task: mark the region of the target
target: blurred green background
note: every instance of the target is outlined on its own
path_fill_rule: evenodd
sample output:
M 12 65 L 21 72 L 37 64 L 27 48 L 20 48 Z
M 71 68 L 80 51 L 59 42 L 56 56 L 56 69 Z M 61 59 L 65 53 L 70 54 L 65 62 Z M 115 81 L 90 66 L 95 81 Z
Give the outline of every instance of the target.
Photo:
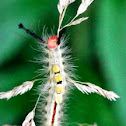
M 66 35 L 70 35 L 69 43 L 68 44 L 72 49 L 72 57 L 76 58 L 75 65 L 79 67 L 77 67 L 76 75 L 80 76 L 80 81 L 91 82 L 102 87 L 102 88 L 115 91 L 121 98 L 114 102 L 109 101 L 101 96 L 96 94 L 84 95 L 76 89 L 70 93 L 69 98 L 67 102 L 66 115 L 67 113 L 66 120 L 64 125 L 76 126 L 76 123 L 83 123 L 94 124 L 95 122 L 100 126 L 126 126 L 126 90 L 125 92 L 126 84 L 126 14 L 126 1 L 124 0 L 119 1 L 115 0 L 95 0 L 93 4 L 89 7 L 85 14 L 83 14 L 79 17 L 86 16 L 91 17 L 86 21 L 76 26 L 69 27 L 66 32 Z M 31 61 L 40 54 L 34 49 L 37 49 L 37 44 L 35 40 L 23 31 L 18 29 L 18 24 L 22 23 L 28 28 L 34 31 L 39 35 L 41 35 L 44 25 L 48 30 L 49 34 L 53 28 L 55 33 L 58 25 L 58 15 L 57 6 L 58 0 L 0 0 L 0 92 L 9 90 L 25 81 L 33 79 L 37 75 L 36 71 L 42 66 Z M 31 111 L 34 105 L 37 98 L 37 94 L 35 88 L 37 87 L 37 83 L 32 90 L 24 94 L 25 95 L 15 97 L 9 100 L 0 100 L 0 126 L 3 124 L 16 124 L 21 125 L 27 113 Z M 76 2 L 69 7 L 65 17 L 65 23 L 73 17 L 76 13 L 77 8 L 81 2 L 80 0 L 76 0 Z

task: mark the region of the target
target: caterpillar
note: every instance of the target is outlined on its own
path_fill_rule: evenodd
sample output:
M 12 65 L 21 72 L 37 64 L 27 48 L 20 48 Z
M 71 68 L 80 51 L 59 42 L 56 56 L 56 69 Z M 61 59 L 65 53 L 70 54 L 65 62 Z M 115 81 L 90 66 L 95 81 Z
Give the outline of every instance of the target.
M 27 33 L 36 39 L 37 39 L 44 54 L 45 52 L 47 56 L 46 59 L 42 62 L 47 62 L 48 66 L 47 70 L 49 74 L 47 78 L 48 80 L 40 90 L 40 93 L 35 105 L 32 111 L 28 113 L 28 114 L 23 122 L 22 121 L 22 126 L 34 126 L 36 125 L 34 119 L 36 112 L 36 108 L 40 99 L 41 95 L 45 95 L 46 104 L 44 107 L 44 111 L 43 117 L 42 115 L 43 120 L 41 125 L 46 126 L 57 126 L 64 125 L 62 122 L 63 107 L 65 100 L 65 98 L 69 90 L 75 86 L 77 89 L 83 93 L 89 94 L 90 93 L 96 93 L 112 101 L 112 100 L 116 101 L 115 100 L 120 97 L 115 93 L 111 91 L 107 91 L 98 86 L 95 85 L 89 82 L 82 82 L 74 80 L 73 74 L 70 72 L 72 72 L 72 68 L 73 66 L 66 61 L 71 59 L 69 55 L 69 54 L 66 53 L 68 49 L 68 48 L 64 46 L 65 40 L 62 36 L 62 33 L 63 35 L 65 29 L 70 26 L 79 24 L 84 21 L 88 19 L 88 17 L 84 17 L 77 19 L 79 15 L 85 12 L 90 4 L 94 1 L 92 0 L 82 0 L 81 4 L 79 6 L 76 14 L 74 18 L 67 24 L 63 26 L 62 25 L 63 20 L 67 9 L 69 5 L 76 1 L 74 0 L 59 0 L 59 2 L 57 6 L 58 7 L 59 15 L 59 23 L 56 35 L 49 36 L 42 38 L 37 35 L 33 32 L 28 29 L 21 23 L 19 24 L 19 28 L 24 30 Z M 20 94 L 21 95 L 30 90 L 33 86 L 35 82 L 40 80 L 41 79 L 36 79 L 31 81 L 27 81 L 11 90 L 7 92 L 0 92 L 0 99 L 9 99 Z

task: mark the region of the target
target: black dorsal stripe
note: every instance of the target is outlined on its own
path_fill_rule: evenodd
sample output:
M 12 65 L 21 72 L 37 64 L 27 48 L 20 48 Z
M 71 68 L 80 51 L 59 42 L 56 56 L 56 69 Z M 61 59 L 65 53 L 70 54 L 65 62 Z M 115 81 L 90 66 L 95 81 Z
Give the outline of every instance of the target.
M 62 81 L 58 81 L 60 82 L 57 82 L 57 84 L 62 84 Z
M 61 71 L 57 72 L 54 74 L 59 74 L 60 72 Z

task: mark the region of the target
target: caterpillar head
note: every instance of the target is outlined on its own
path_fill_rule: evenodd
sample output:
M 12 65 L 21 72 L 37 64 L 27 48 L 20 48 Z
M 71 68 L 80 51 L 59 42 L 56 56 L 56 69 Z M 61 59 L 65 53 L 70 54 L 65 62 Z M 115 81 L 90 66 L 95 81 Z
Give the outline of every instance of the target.
M 48 38 L 47 41 L 47 45 L 49 49 L 55 49 L 58 45 L 58 37 L 56 36 L 52 36 Z

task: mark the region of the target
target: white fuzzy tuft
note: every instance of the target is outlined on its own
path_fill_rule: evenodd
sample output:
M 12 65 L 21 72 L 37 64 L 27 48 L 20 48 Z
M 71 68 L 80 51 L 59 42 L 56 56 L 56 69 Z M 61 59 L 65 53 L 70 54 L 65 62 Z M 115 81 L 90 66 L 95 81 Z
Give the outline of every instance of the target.
M 71 25 L 75 25 L 79 24 L 84 21 L 88 19 L 88 17 L 82 17 L 84 18 L 80 18 L 72 22 Z
M 62 14 L 64 8 L 75 1 L 76 0 L 59 0 L 59 2 L 57 6 L 58 8 L 59 13 Z
M 34 117 L 35 114 L 34 111 L 31 111 L 26 117 L 22 125 L 23 126 L 35 126 Z
M 79 90 L 83 93 L 87 93 L 85 94 L 92 93 L 96 93 L 103 96 L 104 97 L 110 100 L 111 102 L 112 100 L 116 101 L 116 98 L 120 98 L 117 94 L 112 91 L 107 91 L 103 89 L 100 87 L 88 82 L 82 82 L 76 81 L 69 79 L 68 80 L 69 82 L 74 84 L 78 89 Z
M 82 2 L 79 7 L 77 12 L 77 16 L 85 12 L 90 4 L 95 0 L 82 0 Z
M 6 92 L 0 92 L 0 99 L 10 99 L 10 98 L 18 95 L 19 93 L 21 95 L 30 90 L 32 89 L 30 88 L 32 88 L 35 81 L 27 81 L 25 82 L 21 85 L 17 87 L 16 86 L 13 90 Z

